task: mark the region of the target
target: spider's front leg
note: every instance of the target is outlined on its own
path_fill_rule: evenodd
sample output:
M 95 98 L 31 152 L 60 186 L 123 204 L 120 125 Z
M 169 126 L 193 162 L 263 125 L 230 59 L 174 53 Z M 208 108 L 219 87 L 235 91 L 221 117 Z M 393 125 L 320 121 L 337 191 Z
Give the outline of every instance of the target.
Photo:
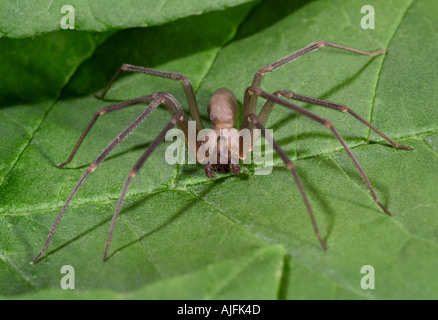
M 101 95 L 94 95 L 98 98 L 104 98 L 106 94 L 120 74 L 124 71 L 139 73 L 169 79 L 176 81 L 180 81 L 184 89 L 190 111 L 190 114 L 193 121 L 196 121 L 196 128 L 197 132 L 203 129 L 203 124 L 200 116 L 196 98 L 192 85 L 189 79 L 185 75 L 178 73 L 159 70 L 138 66 L 127 64 L 123 64 L 116 72 L 104 90 Z
M 273 71 L 289 63 L 306 54 L 317 50 L 321 48 L 326 46 L 351 52 L 372 57 L 381 54 L 385 52 L 385 50 L 381 50 L 374 52 L 368 52 L 345 46 L 333 43 L 326 41 L 319 41 L 312 43 L 305 47 L 284 57 L 279 59 L 273 63 L 269 64 L 257 71 L 253 79 L 252 87 L 260 87 L 261 82 L 265 74 Z M 250 100 L 248 101 L 247 105 L 244 109 L 244 126 L 249 128 L 252 131 L 253 124 L 249 124 L 247 116 L 250 114 L 256 114 L 257 95 L 252 95 Z
M 72 151 L 67 160 L 57 166 L 61 168 L 71 162 L 84 140 L 94 125 L 101 116 L 112 112 L 121 110 L 141 103 L 150 102 L 158 98 L 162 95 L 167 96 L 163 103 L 165 104 L 168 109 L 173 115 L 177 115 L 184 112 L 179 103 L 172 95 L 161 92 L 156 92 L 156 93 L 149 95 L 114 104 L 100 109 L 94 115 L 81 135 Z M 187 121 L 179 121 L 178 124 L 179 128 L 183 131 L 186 139 L 188 135 L 188 126 Z

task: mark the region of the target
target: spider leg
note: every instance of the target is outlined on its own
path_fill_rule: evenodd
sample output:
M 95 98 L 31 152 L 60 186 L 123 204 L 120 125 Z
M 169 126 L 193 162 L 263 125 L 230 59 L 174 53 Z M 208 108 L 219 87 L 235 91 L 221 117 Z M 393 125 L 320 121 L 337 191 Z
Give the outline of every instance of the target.
M 356 113 L 351 109 L 343 105 L 338 104 L 322 100 L 304 96 L 293 93 L 289 91 L 284 90 L 280 90 L 274 93 L 277 97 L 283 96 L 289 99 L 306 102 L 308 103 L 322 106 L 337 110 L 346 113 L 348 113 L 357 119 L 370 128 L 382 137 L 389 143 L 394 147 L 398 149 L 413 149 L 408 146 L 403 146 L 396 143 L 384 134 L 374 126 Z M 271 100 L 267 100 L 263 106 L 258 116 L 260 122 L 264 125 L 275 103 Z
M 63 215 L 73 198 L 88 176 L 92 172 L 99 166 L 114 148 L 122 141 L 162 103 L 173 101 L 168 97 L 172 97 L 171 95 L 160 91 L 151 102 L 149 106 L 123 131 L 111 142 L 91 164 L 81 178 L 75 187 L 59 213 L 51 229 L 42 249 L 33 260 L 32 263 L 36 263 L 47 248 L 56 229 Z M 179 119 L 178 122 L 188 121 L 184 114 L 184 120 Z M 177 100 L 173 98 L 175 102 Z
M 257 128 L 261 130 L 262 135 L 271 143 L 276 151 L 280 156 L 287 167 L 292 173 L 301 193 L 306 206 L 313 225 L 314 231 L 323 249 L 327 250 L 326 246 L 320 235 L 315 218 L 306 194 L 296 170 L 292 161 L 281 148 L 275 140 L 266 132 L 265 127 L 261 123 L 256 115 L 251 114 L 247 116 L 249 122 L 254 124 Z
M 181 81 L 185 92 L 189 107 L 192 120 L 196 121 L 196 127 L 197 133 L 204 128 L 199 112 L 197 102 L 193 88 L 189 79 L 185 76 L 179 73 L 175 73 L 157 70 L 149 68 L 127 64 L 123 64 L 117 71 L 109 82 L 104 90 L 101 95 L 96 95 L 97 98 L 104 98 L 106 94 L 116 79 L 122 71 L 127 71 L 141 73 L 145 74 L 174 80 Z
M 158 97 L 158 95 L 163 93 L 158 92 L 151 95 L 141 97 L 112 105 L 99 109 L 90 121 L 89 123 L 78 140 L 74 148 L 66 161 L 58 165 L 58 168 L 61 168 L 70 163 L 78 150 L 83 141 L 89 132 L 100 116 L 114 111 L 123 109 L 140 103 L 149 102 Z M 172 95 L 168 95 L 164 102 L 163 102 L 169 110 L 173 115 L 179 114 L 184 112 L 180 105 Z M 183 131 L 187 140 L 188 129 L 187 122 L 179 121 L 178 124 L 179 128 Z M 170 102 L 168 101 L 173 100 Z
M 252 87 L 259 87 L 263 77 L 267 73 L 273 71 L 294 60 L 306 54 L 319 49 L 325 46 L 327 46 L 352 52 L 368 56 L 375 56 L 381 54 L 385 52 L 385 50 L 380 50 L 372 53 L 333 43 L 325 41 L 319 41 L 311 44 L 278 60 L 272 63 L 267 65 L 261 69 L 257 71 L 255 75 L 252 83 Z M 256 114 L 257 95 L 253 95 L 249 101 L 248 101 L 246 107 L 244 104 L 244 126 L 248 128 L 247 119 L 247 115 L 252 114 Z
M 336 138 L 341 144 L 346 151 L 348 155 L 353 162 L 367 186 L 374 200 L 382 209 L 387 215 L 391 216 L 391 214 L 383 205 L 379 200 L 369 180 L 348 146 L 343 139 L 339 134 L 331 122 L 307 110 L 282 99 L 275 95 L 270 94 L 256 87 L 249 87 L 245 94 L 245 98 L 252 95 L 256 95 L 264 98 L 264 99 L 273 101 L 275 103 L 283 106 L 293 110 L 321 124 L 330 129 Z
M 179 115 L 175 115 L 152 143 L 134 166 L 130 172 L 127 180 L 125 184 L 121 195 L 117 204 L 116 209 L 113 216 L 109 233 L 103 257 L 103 261 L 106 261 L 109 247 L 114 229 L 120 210 L 123 201 L 125 197 L 127 191 L 132 179 L 137 173 L 146 161 L 149 156 L 162 141 L 169 130 L 174 127 L 177 121 L 182 121 L 186 118 L 184 114 Z

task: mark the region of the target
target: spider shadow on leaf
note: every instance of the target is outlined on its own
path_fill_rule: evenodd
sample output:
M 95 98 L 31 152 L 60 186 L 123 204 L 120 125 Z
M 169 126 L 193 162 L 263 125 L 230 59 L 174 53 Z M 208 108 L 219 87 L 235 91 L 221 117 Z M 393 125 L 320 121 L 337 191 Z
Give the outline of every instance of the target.
M 171 223 L 180 216 L 186 211 L 190 209 L 197 201 L 197 199 L 193 199 L 182 208 L 180 209 L 163 223 L 157 226 L 150 231 L 144 234 L 137 239 L 130 242 L 116 249 L 109 255 L 108 254 L 108 259 L 112 257 L 115 254 L 141 241 L 147 237 L 159 231 Z M 54 254 L 60 250 L 79 240 L 83 237 L 93 232 L 97 229 L 106 225 L 111 222 L 112 214 L 107 217 L 103 218 L 100 222 L 88 228 L 87 229 L 61 244 L 52 250 L 49 251 L 45 254 L 44 259 Z M 132 204 L 125 206 L 121 212 L 121 214 L 126 215 L 133 211 L 139 207 L 146 202 L 149 201 L 163 191 L 159 191 L 143 196 L 139 199 L 134 200 Z M 110 212 L 113 210 L 109 210 Z
M 45 259 L 59 251 L 81 239 L 83 237 L 89 234 L 90 234 L 97 229 L 104 226 L 111 221 L 111 217 L 107 218 L 105 218 L 100 222 L 99 223 L 92 226 L 91 226 L 77 235 L 61 244 L 57 247 L 49 251 L 44 255 L 43 259 Z
M 324 241 L 328 241 L 332 232 L 335 222 L 336 212 L 336 208 L 329 204 L 328 200 L 323 196 L 317 196 L 320 194 L 318 186 L 319 186 L 318 181 L 314 182 L 316 177 L 310 177 L 304 170 L 300 170 L 299 175 L 302 181 L 305 188 L 309 195 L 315 195 L 310 197 L 312 204 L 316 207 L 324 208 L 323 212 L 320 212 L 320 214 L 326 216 L 328 222 L 326 227 L 324 229 L 325 236 L 323 238 Z M 331 161 L 324 161 L 324 165 L 326 166 L 328 170 L 338 170 Z M 284 167 L 275 167 L 274 170 L 282 171 L 284 175 L 289 178 L 290 172 Z M 303 219 L 308 219 L 307 215 L 303 210 Z M 296 192 L 298 188 L 294 188 L 292 192 Z
M 109 260 L 116 254 L 142 241 L 148 237 L 158 232 L 173 222 L 180 217 L 198 203 L 199 199 L 217 185 L 217 180 L 208 185 L 204 191 L 199 195 L 195 196 L 192 200 L 190 200 L 174 213 L 163 222 L 156 226 L 151 230 L 141 235 L 136 239 L 119 247 L 115 249 L 109 254 L 108 253 L 107 259 Z M 137 200 L 133 203 L 127 206 L 123 209 L 122 214 L 127 215 L 131 211 L 133 211 L 144 204 L 145 202 L 150 201 L 151 198 L 159 193 L 152 193 L 154 194 L 149 194 Z
M 215 187 L 222 183 L 227 179 L 232 178 L 239 178 L 232 175 L 226 175 L 219 176 L 210 182 L 208 184 L 204 190 L 186 203 L 163 222 L 156 226 L 151 230 L 139 236 L 138 238 L 115 249 L 107 257 L 108 260 L 116 254 L 142 241 L 148 237 L 158 232 L 167 226 L 171 224 L 198 203 L 199 199 L 210 192 Z M 111 222 L 111 216 L 104 218 L 98 223 L 81 232 L 72 238 L 59 245 L 45 254 L 43 259 L 45 259 L 79 240 L 85 236 L 90 234 L 99 228 L 105 226 Z M 128 215 L 146 203 L 151 201 L 153 197 L 157 196 L 161 193 L 167 190 L 162 190 L 160 191 L 151 193 L 135 199 L 129 204 L 123 207 L 121 211 L 121 215 Z M 245 179 L 246 174 L 242 174 L 242 179 Z M 145 219 L 147 219 L 147 212 L 145 212 Z M 195 167 L 202 168 L 199 164 Z
M 151 142 L 147 142 L 149 143 L 138 144 L 119 152 L 107 157 L 106 161 L 105 162 L 109 161 L 110 164 L 112 162 L 111 161 L 130 153 L 135 152 L 143 151 L 144 150 L 150 146 Z M 62 168 L 62 170 L 74 170 L 86 168 L 91 164 L 91 160 L 81 165 L 74 166 L 74 167 L 71 166 L 67 167 L 67 166 Z M 51 165 L 52 163 L 56 168 L 59 164 L 55 164 L 50 158 Z

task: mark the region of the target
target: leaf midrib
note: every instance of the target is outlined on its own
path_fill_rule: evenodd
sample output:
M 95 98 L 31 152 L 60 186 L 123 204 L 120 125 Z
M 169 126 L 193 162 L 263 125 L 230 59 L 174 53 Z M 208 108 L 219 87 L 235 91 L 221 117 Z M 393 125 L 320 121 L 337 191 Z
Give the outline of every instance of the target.
M 125 196 L 125 200 L 133 200 L 139 197 L 156 194 L 169 191 L 186 191 L 190 188 L 202 186 L 208 186 L 218 182 L 222 179 L 227 179 L 230 175 L 225 175 L 215 179 L 207 179 L 179 186 L 175 183 L 179 177 L 179 173 L 183 170 L 184 166 L 180 166 L 181 168 L 175 178 L 171 187 L 151 189 L 148 191 Z M 47 208 L 38 208 L 22 210 L 12 211 L 9 208 L 8 212 L 0 213 L 0 216 L 22 216 L 31 215 L 37 213 L 48 213 L 62 208 L 63 204 L 61 205 L 57 205 Z M 78 203 L 76 202 L 69 205 L 69 208 L 77 208 L 88 205 L 107 204 L 117 200 L 120 198 L 118 197 L 109 197 L 104 200 L 88 200 Z M 425 143 L 430 151 L 438 157 L 438 152 L 429 146 L 421 137 L 438 133 L 438 128 L 433 130 L 422 132 L 401 138 L 398 139 L 401 140 L 416 139 Z M 333 151 L 320 153 L 313 155 L 301 157 L 297 157 L 294 161 L 300 161 L 313 159 L 318 157 L 331 156 L 344 152 L 344 148 L 340 147 Z M 368 145 L 365 141 L 348 147 L 353 150 Z M 284 167 L 284 163 L 278 163 L 273 166 L 274 169 Z M 385 140 L 374 144 L 386 145 Z

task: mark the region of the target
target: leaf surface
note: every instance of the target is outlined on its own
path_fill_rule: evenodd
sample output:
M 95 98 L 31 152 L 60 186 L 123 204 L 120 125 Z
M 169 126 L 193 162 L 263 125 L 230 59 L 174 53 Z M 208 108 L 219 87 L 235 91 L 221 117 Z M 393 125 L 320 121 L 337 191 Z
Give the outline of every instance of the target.
M 175 296 L 187 298 L 249 297 L 256 285 L 265 299 L 384 299 L 437 298 L 438 282 L 434 274 L 438 266 L 437 243 L 438 201 L 436 197 L 438 173 L 438 122 L 436 110 L 437 24 L 438 5 L 431 0 L 368 1 L 376 10 L 375 30 L 363 30 L 360 25 L 362 1 L 299 1 L 292 5 L 280 0 L 245 5 L 189 17 L 155 27 L 123 30 L 109 34 L 82 34 L 89 43 L 81 53 L 68 52 L 70 68 L 52 69 L 44 82 L 44 73 L 34 82 L 41 87 L 41 95 L 22 97 L 17 80 L 33 76 L 29 68 L 19 77 L 9 72 L 9 87 L 0 93 L 3 135 L 11 135 L 2 146 L 0 180 L 0 294 L 7 297 L 22 294 L 41 297 L 59 288 L 61 265 L 75 266 L 78 292 L 74 297 L 107 296 L 112 298 L 149 297 L 153 287 L 165 296 L 177 286 L 185 287 Z M 217 88 L 228 87 L 235 93 L 241 108 L 244 90 L 249 86 L 256 71 L 279 58 L 318 40 L 325 40 L 372 52 L 385 48 L 387 53 L 372 58 L 330 48 L 313 52 L 265 76 L 261 86 L 269 93 L 281 89 L 346 105 L 401 144 L 411 146 L 414 150 L 395 150 L 379 136 L 348 114 L 320 107 L 296 103 L 331 121 L 350 147 L 374 187 L 379 198 L 394 216 L 386 216 L 375 202 L 350 158 L 328 128 L 276 105 L 266 125 L 274 130 L 274 137 L 294 162 L 310 201 L 322 236 L 329 249 L 324 253 L 316 239 L 307 211 L 293 177 L 276 155 L 272 173 L 264 176 L 254 174 L 256 165 L 245 166 L 239 176 L 221 174 L 212 180 L 207 178 L 201 165 L 168 165 L 163 158 L 168 143 L 161 144 L 132 182 L 116 226 L 108 262 L 101 261 L 111 217 L 130 169 L 171 117 L 161 106 L 92 173 L 67 210 L 46 253 L 37 265 L 27 264 L 40 249 L 56 216 L 82 174 L 103 148 L 146 107 L 141 105 L 102 116 L 71 163 L 63 169 L 56 168 L 69 154 L 85 126 L 98 109 L 112 103 L 164 90 L 173 93 L 187 111 L 187 103 L 180 83 L 139 74 L 126 74 L 115 83 L 104 102 L 94 98 L 93 93 L 100 92 L 122 62 L 187 74 L 195 88 L 202 118 L 208 120 L 206 109 L 209 97 Z M 212 274 L 219 277 L 210 284 L 227 282 L 226 271 L 266 254 L 267 269 L 252 263 L 230 283 L 228 294 L 205 295 L 200 282 L 187 285 L 180 279 L 206 279 Z M 360 285 L 364 264 L 375 268 L 376 286 L 375 290 L 363 290 Z M 2 46 L 24 46 L 27 40 L 0 39 Z M 33 50 L 35 61 L 51 57 Z M 66 66 L 64 59 L 52 59 L 52 64 Z M 25 65 L 25 57 L 17 57 L 17 65 Z M 225 265 L 224 273 L 208 273 Z M 249 286 L 246 276 L 254 280 Z
M 0 35 L 12 38 L 19 38 L 28 37 L 61 29 L 62 23 L 77 30 L 84 31 L 97 31 L 101 32 L 110 30 L 159 25 L 186 17 L 224 9 L 240 5 L 253 0 L 225 0 L 220 1 L 214 0 L 210 1 L 196 0 L 185 1 L 177 0 L 164 0 L 160 1 L 150 0 L 137 0 L 126 2 L 122 2 L 114 0 L 99 0 L 95 1 L 85 0 L 78 0 L 69 5 L 59 0 L 45 0 L 39 1 L 27 0 L 19 1 L 5 1 L 0 4 Z

